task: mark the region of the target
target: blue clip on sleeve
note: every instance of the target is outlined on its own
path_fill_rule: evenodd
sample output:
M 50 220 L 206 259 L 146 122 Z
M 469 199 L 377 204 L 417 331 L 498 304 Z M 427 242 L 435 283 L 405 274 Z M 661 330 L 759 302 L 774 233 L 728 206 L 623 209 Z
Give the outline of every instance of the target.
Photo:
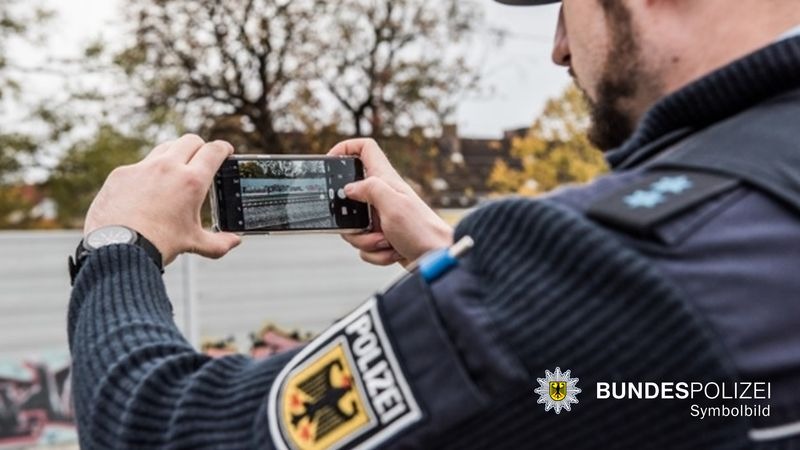
M 458 263 L 457 258 L 452 255 L 448 248 L 443 248 L 445 249 L 438 250 L 424 256 L 419 265 L 419 271 L 425 281 L 429 283 L 434 281 Z

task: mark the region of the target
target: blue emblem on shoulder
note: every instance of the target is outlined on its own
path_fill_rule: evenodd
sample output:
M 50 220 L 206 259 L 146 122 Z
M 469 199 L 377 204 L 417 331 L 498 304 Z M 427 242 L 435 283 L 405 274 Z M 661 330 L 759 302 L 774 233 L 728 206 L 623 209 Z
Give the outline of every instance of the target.
M 633 193 L 625 197 L 624 200 L 625 204 L 632 209 L 645 208 L 650 209 L 659 205 L 665 201 L 665 197 L 661 192 L 653 191 L 638 190 Z
M 637 209 L 641 208 L 650 209 L 662 204 L 667 200 L 666 194 L 670 194 L 679 195 L 691 189 L 693 184 L 687 176 L 682 175 L 680 176 L 666 176 L 651 184 L 649 190 L 638 190 L 624 198 L 624 202 L 630 209 Z
M 665 176 L 658 181 L 652 184 L 652 189 L 662 193 L 680 194 L 692 188 L 693 184 L 687 176 L 682 175 L 680 176 Z
M 723 175 L 702 172 L 682 171 L 675 170 L 645 173 L 643 177 L 614 193 L 602 198 L 594 203 L 588 208 L 587 213 L 593 219 L 638 233 L 651 233 L 654 228 L 665 221 L 718 196 L 737 188 L 740 180 Z

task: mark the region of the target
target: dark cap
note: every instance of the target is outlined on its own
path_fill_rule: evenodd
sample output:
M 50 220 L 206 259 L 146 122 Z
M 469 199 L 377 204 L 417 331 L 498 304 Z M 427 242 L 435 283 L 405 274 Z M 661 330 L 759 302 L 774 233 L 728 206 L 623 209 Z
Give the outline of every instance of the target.
M 549 4 L 556 3 L 560 2 L 560 0 L 496 0 L 497 2 L 508 5 L 521 6 L 528 6 Z

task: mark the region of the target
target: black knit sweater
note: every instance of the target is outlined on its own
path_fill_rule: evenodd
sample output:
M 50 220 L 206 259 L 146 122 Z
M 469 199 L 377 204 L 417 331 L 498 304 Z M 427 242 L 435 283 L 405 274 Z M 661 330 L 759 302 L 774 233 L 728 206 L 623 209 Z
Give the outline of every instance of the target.
M 479 243 L 462 269 L 477 277 L 483 296 L 470 312 L 453 313 L 472 302 L 465 298 L 446 298 L 435 283 L 433 296 L 401 288 L 384 296 L 385 326 L 403 366 L 414 366 L 417 359 L 446 361 L 454 355 L 463 355 L 463 369 L 476 384 L 454 395 L 481 399 L 467 411 L 441 386 L 443 376 L 456 380 L 457 374 L 443 374 L 436 366 L 406 374 L 413 389 L 427 393 L 416 398 L 426 413 L 424 419 L 384 444 L 391 446 L 438 449 L 533 448 L 543 445 L 555 449 L 596 448 L 742 448 L 748 426 L 738 420 L 692 420 L 684 402 L 619 402 L 594 400 L 593 384 L 599 380 L 663 380 L 728 381 L 735 377 L 725 356 L 693 310 L 643 259 L 576 214 L 546 202 L 515 200 L 498 203 L 473 214 L 459 227 L 458 234 L 470 234 Z M 193 350 L 176 329 L 158 269 L 140 248 L 120 245 L 102 248 L 89 258 L 74 288 L 69 319 L 73 369 L 73 390 L 81 444 L 83 449 L 204 448 L 227 449 L 274 448 L 268 420 L 277 413 L 268 407 L 267 395 L 279 372 L 296 351 L 257 363 L 243 356 L 212 359 Z M 586 393 L 568 416 L 545 412 L 532 393 L 537 379 L 559 365 L 579 376 Z M 420 341 L 416 334 L 429 333 L 426 322 L 445 324 L 435 334 L 446 333 L 454 354 Z M 498 380 L 500 355 L 509 355 L 521 365 L 521 379 Z M 464 327 L 455 317 L 476 312 L 487 324 Z M 477 333 L 494 344 L 480 354 L 473 346 Z M 424 318 L 409 324 L 403 314 L 422 314 Z M 418 302 L 433 302 L 433 308 Z
M 559 363 L 578 371 L 588 380 L 729 379 L 735 376 L 721 350 L 690 306 L 636 254 L 578 215 L 546 202 L 514 200 L 492 205 L 473 214 L 457 229 L 457 235 L 470 234 L 479 242 L 467 265 L 487 290 L 481 302 L 496 329 L 474 330 L 494 335 L 519 361 L 531 383 L 521 391 L 517 386 L 491 393 L 483 410 L 445 429 L 429 429 L 427 424 L 438 423 L 436 397 L 418 398 L 428 417 L 404 432 L 397 442 L 410 442 L 432 448 L 516 448 L 546 445 L 551 448 L 597 448 L 608 445 L 623 448 L 735 448 L 742 445 L 746 423 L 688 421 L 670 405 L 594 403 L 590 385 L 570 421 L 541 410 L 531 393 L 536 379 Z M 92 253 L 78 276 L 69 307 L 68 330 L 73 362 L 73 394 L 82 448 L 271 448 L 266 397 L 277 375 L 295 351 L 259 363 L 240 355 L 213 360 L 195 351 L 178 331 L 159 271 L 139 247 L 110 246 Z M 662 101 L 650 112 L 632 140 L 609 158 L 620 171 L 647 158 L 642 152 L 648 143 L 709 125 L 790 87 L 800 72 L 800 37 L 773 45 L 715 73 Z M 399 345 L 398 358 L 408 360 L 416 356 L 402 353 L 404 333 L 414 333 L 413 328 L 390 336 Z M 404 439 L 417 433 L 419 440 Z

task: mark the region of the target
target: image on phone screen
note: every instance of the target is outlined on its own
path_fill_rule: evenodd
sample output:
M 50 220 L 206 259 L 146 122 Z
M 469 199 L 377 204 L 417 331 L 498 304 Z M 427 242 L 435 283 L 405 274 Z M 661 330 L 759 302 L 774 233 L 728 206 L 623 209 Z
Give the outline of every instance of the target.
M 354 158 L 254 158 L 238 157 L 226 161 L 216 176 L 216 204 L 217 223 L 222 230 L 242 232 L 363 230 L 369 227 L 370 222 L 368 205 L 348 198 L 344 193 L 344 185 L 364 178 L 361 161 Z

